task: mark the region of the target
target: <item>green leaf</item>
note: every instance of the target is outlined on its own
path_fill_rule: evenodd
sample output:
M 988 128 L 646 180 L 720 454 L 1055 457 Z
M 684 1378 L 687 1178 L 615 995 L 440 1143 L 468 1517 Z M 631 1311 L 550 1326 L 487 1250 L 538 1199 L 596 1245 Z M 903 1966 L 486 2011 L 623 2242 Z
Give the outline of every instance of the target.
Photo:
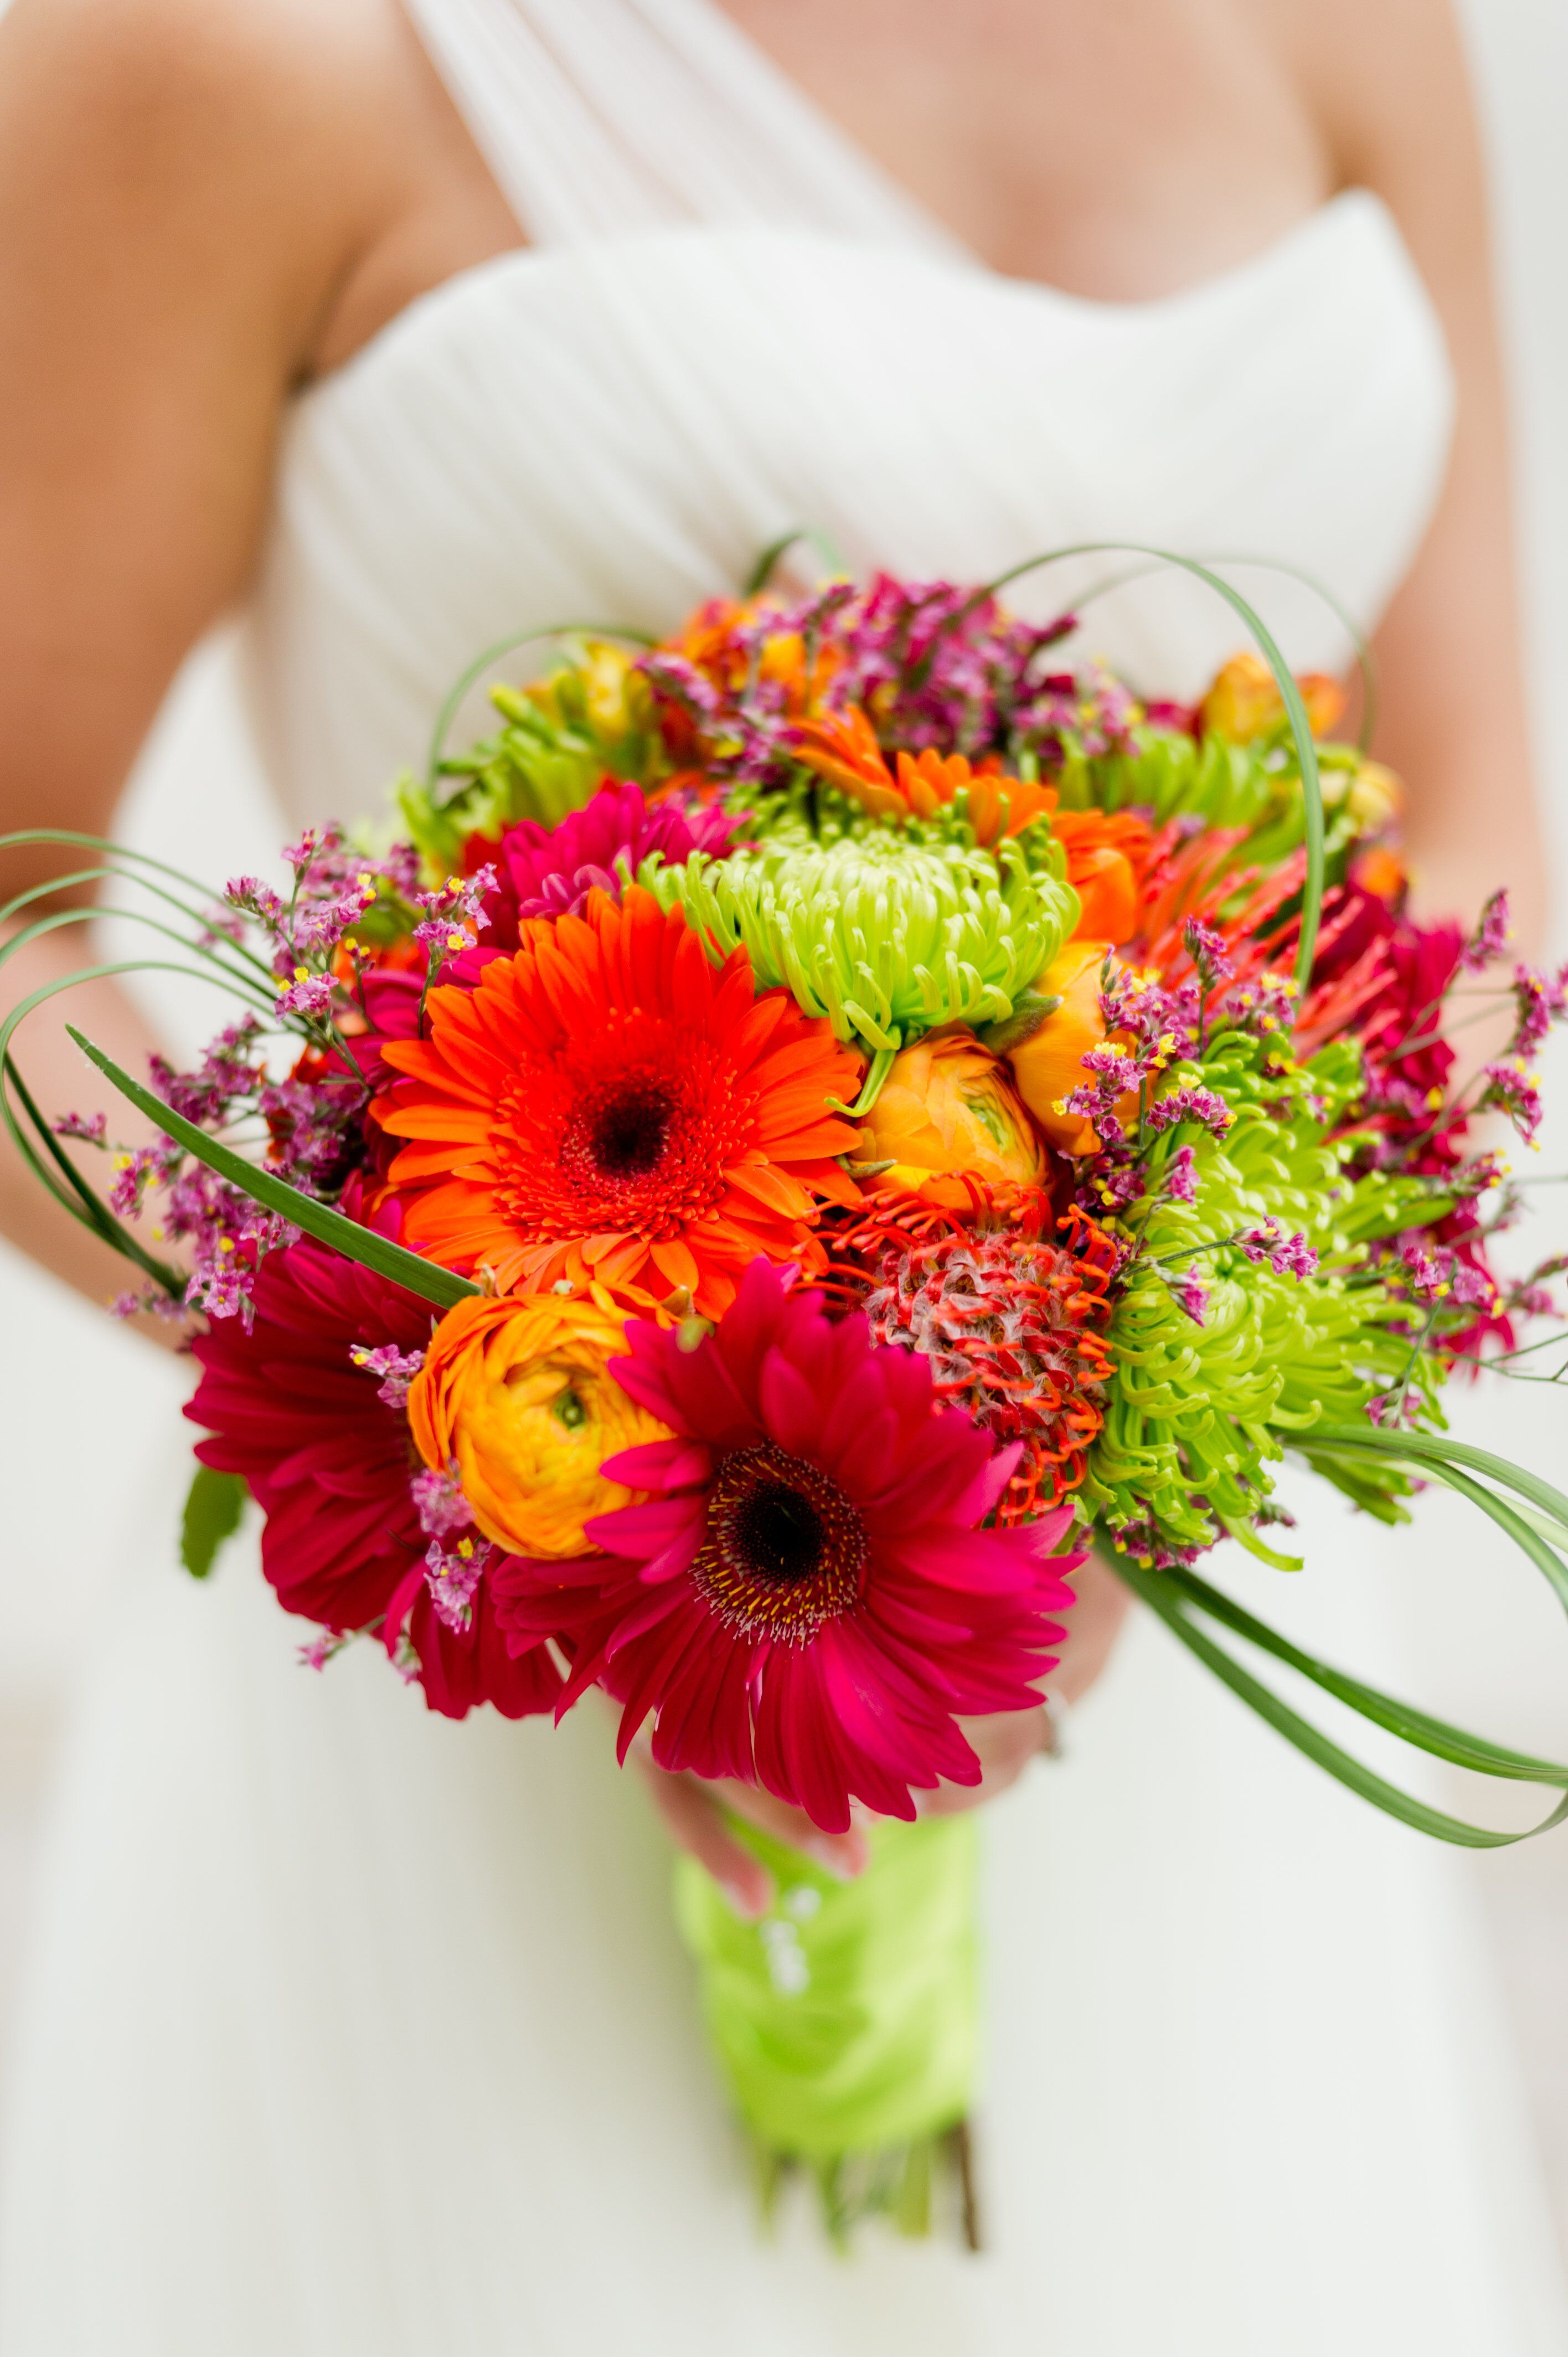
M 194 1578 L 208 1577 L 220 1546 L 238 1529 L 249 1493 L 242 1477 L 199 1463 L 187 1497 L 182 1516 L 179 1551 L 181 1563 Z
M 412 1253 L 297 1189 L 275 1175 L 258 1168 L 193 1125 L 134 1080 L 74 1027 L 66 1026 L 70 1036 L 105 1076 L 164 1133 L 265 1209 L 279 1215 L 349 1259 L 370 1269 L 444 1309 L 481 1289 L 468 1280 Z

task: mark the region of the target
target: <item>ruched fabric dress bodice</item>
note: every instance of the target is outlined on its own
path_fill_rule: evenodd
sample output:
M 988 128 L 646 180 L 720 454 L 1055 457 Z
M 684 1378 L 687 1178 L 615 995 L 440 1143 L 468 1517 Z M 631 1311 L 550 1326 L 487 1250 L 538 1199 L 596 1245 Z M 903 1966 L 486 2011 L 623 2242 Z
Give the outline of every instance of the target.
M 833 2257 L 804 2209 L 763 2240 L 670 1920 L 667 1846 L 589 1703 L 564 1727 L 431 1717 L 368 1646 L 308 1676 L 250 1545 L 202 1589 L 159 1569 L 144 1612 L 101 1663 L 70 1749 L 15 2069 L 0 2293 L 0 2357 L 1550 2357 L 1565 2344 L 1537 2189 L 1451 1862 L 1313 1773 L 1138 1618 L 1099 1689 L 1069 1722 L 1068 1757 L 986 1811 L 988 2065 L 979 2127 L 988 2255 L 869 2234 L 852 2262 Z M 1347 193 L 1251 264 L 1162 302 L 1097 305 L 989 274 L 870 169 L 705 0 L 407 0 L 530 243 L 427 295 L 292 411 L 242 662 L 255 727 L 281 798 L 299 818 L 370 812 L 400 769 L 420 763 L 447 687 L 487 644 L 561 621 L 671 628 L 695 600 L 736 588 L 763 544 L 797 524 L 828 533 L 849 565 L 977 580 L 1050 546 L 1101 538 L 1281 561 L 1317 576 L 1359 622 L 1373 623 L 1420 542 L 1442 475 L 1452 395 L 1432 308 L 1386 210 Z M 1237 643 L 1231 614 L 1168 576 L 1092 605 L 1083 637 L 1153 692 L 1190 694 Z M 1372 1541 L 1321 1500 L 1303 1517 L 1319 1643 L 1378 1675 L 1362 1597 Z M 1301 667 L 1338 662 L 1346 641 L 1327 606 L 1298 584 L 1242 573 Z M 1058 610 L 1116 568 L 1099 559 L 1024 590 L 1027 608 Z
M 414 305 L 295 412 L 282 454 L 276 520 L 248 635 L 258 730 L 281 792 L 311 817 L 371 805 L 397 770 L 420 759 L 446 689 L 480 649 L 521 630 L 582 619 L 667 630 L 697 599 L 736 588 L 761 548 L 792 525 L 818 526 L 851 566 L 980 580 L 1053 546 L 1118 538 L 1200 554 L 1256 554 L 1316 575 L 1359 621 L 1374 621 L 1421 539 L 1441 475 L 1451 408 L 1448 369 L 1432 309 L 1388 212 L 1368 193 L 1338 198 L 1262 256 L 1196 290 L 1155 302 L 1107 306 L 1003 278 L 939 251 L 774 228 L 679 227 L 499 258 L 464 274 Z M 1167 579 L 1121 592 L 1090 609 L 1082 644 L 1119 661 L 1150 693 L 1191 694 L 1236 645 L 1235 616 L 1198 587 Z M 1305 587 L 1250 567 L 1235 576 L 1277 624 L 1299 666 L 1342 662 L 1348 644 L 1331 608 Z M 1029 609 L 1058 608 L 1112 567 L 1082 559 L 1017 593 Z

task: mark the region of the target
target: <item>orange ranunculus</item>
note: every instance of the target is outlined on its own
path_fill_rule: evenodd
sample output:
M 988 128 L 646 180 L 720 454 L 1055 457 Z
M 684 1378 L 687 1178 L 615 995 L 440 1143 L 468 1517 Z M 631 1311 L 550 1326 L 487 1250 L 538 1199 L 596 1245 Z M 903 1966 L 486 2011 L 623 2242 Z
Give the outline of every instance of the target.
M 1061 1003 L 1031 1035 L 1007 1052 L 1017 1092 L 1044 1134 L 1063 1153 L 1076 1157 L 1097 1151 L 1099 1142 L 1091 1124 L 1081 1115 L 1058 1113 L 1058 1104 L 1090 1080 L 1080 1065 L 1083 1054 L 1104 1040 L 1105 1028 L 1100 1006 L 1101 968 L 1111 945 L 1105 941 L 1074 937 L 1033 985 L 1041 996 L 1059 997 Z
M 1053 812 L 1057 798 L 1054 790 L 1002 772 L 991 761 L 977 770 L 961 754 L 944 757 L 929 748 L 916 757 L 899 750 L 890 770 L 868 717 L 857 705 L 804 722 L 793 734 L 796 756 L 876 817 L 930 817 L 965 791 L 968 816 L 978 844 L 987 847 Z
M 1402 905 L 1408 880 L 1402 862 L 1397 853 L 1387 846 L 1374 845 L 1358 854 L 1350 865 L 1349 877 L 1351 883 L 1396 909 Z
M 1135 812 L 1058 811 L 1052 819 L 1053 830 L 1067 854 L 1067 879 L 1079 896 L 1080 914 L 1077 935 L 1121 945 L 1139 933 L 1144 920 L 1142 883 L 1149 855 L 1153 831 L 1147 819 Z
M 592 1552 L 583 1526 L 587 1518 L 634 1503 L 637 1494 L 602 1476 L 601 1462 L 622 1449 L 667 1437 L 666 1428 L 631 1399 L 607 1372 L 609 1360 L 625 1355 L 625 1315 L 591 1299 L 527 1292 L 508 1297 L 466 1297 L 441 1319 L 407 1400 L 412 1435 L 426 1464 L 444 1472 L 455 1462 L 477 1525 L 494 1543 L 511 1553 L 553 1560 Z
M 1272 668 L 1259 656 L 1250 652 L 1236 655 L 1219 672 L 1197 708 L 1201 733 L 1246 744 L 1283 721 L 1285 709 Z M 1325 674 L 1308 673 L 1296 677 L 1314 737 L 1323 737 L 1337 723 L 1345 709 L 1346 694 L 1338 682 Z
M 883 1183 L 898 1186 L 944 1208 L 964 1210 L 972 1199 L 963 1181 L 966 1175 L 989 1185 L 1036 1185 L 1044 1176 L 1044 1157 L 1002 1062 L 966 1028 L 932 1032 L 900 1052 L 863 1128 L 860 1152 L 867 1161 L 893 1160 L 895 1168 L 884 1174 Z

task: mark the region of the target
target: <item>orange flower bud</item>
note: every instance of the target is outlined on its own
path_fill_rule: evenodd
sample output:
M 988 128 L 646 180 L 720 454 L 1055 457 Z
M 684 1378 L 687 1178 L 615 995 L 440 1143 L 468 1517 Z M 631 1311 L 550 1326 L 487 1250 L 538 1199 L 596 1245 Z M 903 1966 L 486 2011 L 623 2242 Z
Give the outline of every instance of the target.
M 863 1128 L 860 1153 L 868 1161 L 894 1160 L 895 1167 L 883 1178 L 946 1208 L 962 1210 L 972 1200 L 963 1175 L 992 1184 L 1037 1185 L 1044 1176 L 1044 1156 L 1002 1063 L 966 1028 L 929 1034 L 900 1052 Z
M 1051 824 L 1067 855 L 1067 879 L 1080 898 L 1080 918 L 1075 932 L 1083 938 L 1121 944 L 1141 931 L 1143 921 L 1142 877 L 1149 856 L 1152 830 L 1147 819 L 1133 812 L 1108 813 L 1093 810 L 1057 813 Z
M 630 1399 L 607 1372 L 608 1360 L 625 1355 L 624 1317 L 588 1299 L 522 1292 L 507 1297 L 466 1297 L 441 1319 L 409 1394 L 408 1410 L 413 1440 L 426 1464 L 443 1471 L 454 1461 L 478 1528 L 497 1544 L 520 1555 L 554 1559 L 590 1553 L 585 1521 L 632 1503 L 638 1494 L 602 1478 L 601 1462 L 621 1449 L 669 1437 L 664 1426 Z
M 1277 725 L 1284 718 L 1284 706 L 1272 668 L 1255 653 L 1241 653 L 1231 659 L 1217 675 L 1198 707 L 1201 734 L 1219 736 L 1235 743 L 1246 744 Z M 1336 724 L 1345 709 L 1346 694 L 1338 683 L 1326 674 L 1299 674 L 1297 681 L 1314 737 L 1323 737 Z
M 1019 1096 L 1042 1131 L 1061 1152 L 1077 1157 L 1097 1151 L 1098 1140 L 1091 1124 L 1081 1115 L 1058 1113 L 1057 1105 L 1090 1080 L 1081 1068 L 1081 1056 L 1104 1039 L 1105 1028 L 1100 1006 L 1101 973 L 1110 945 L 1106 941 L 1075 937 L 1033 985 L 1039 996 L 1058 997 L 1061 1003 L 1031 1035 L 1009 1050 L 1009 1060 Z

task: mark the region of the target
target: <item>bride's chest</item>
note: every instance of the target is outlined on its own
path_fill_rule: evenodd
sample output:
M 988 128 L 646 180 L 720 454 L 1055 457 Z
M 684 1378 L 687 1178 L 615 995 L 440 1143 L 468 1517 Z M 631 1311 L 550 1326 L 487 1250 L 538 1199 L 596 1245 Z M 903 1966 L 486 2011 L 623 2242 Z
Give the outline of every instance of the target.
M 447 685 L 484 646 L 503 637 L 568 621 L 621 622 L 661 631 L 699 598 L 736 586 L 764 543 L 799 524 L 827 533 L 848 566 L 981 579 L 1057 543 L 1117 538 L 1197 551 L 1250 548 L 1325 574 L 1354 608 L 1375 611 L 1423 522 L 1444 447 L 1448 387 L 1436 328 L 1384 215 L 1350 199 L 1248 269 L 1163 305 L 1095 306 L 917 256 L 791 233 L 692 231 L 496 262 L 438 290 L 299 408 L 284 454 L 274 533 L 251 630 L 252 670 L 274 770 L 295 801 L 341 809 L 371 800 L 390 771 L 416 757 Z M 1165 621 L 1157 598 L 1131 640 L 1112 608 L 1095 609 L 1095 640 L 1161 687 L 1229 647 L 1236 625 Z M 1086 587 L 1078 578 L 1039 584 L 1028 602 L 1058 608 Z M 1319 627 L 1299 659 L 1330 656 Z

